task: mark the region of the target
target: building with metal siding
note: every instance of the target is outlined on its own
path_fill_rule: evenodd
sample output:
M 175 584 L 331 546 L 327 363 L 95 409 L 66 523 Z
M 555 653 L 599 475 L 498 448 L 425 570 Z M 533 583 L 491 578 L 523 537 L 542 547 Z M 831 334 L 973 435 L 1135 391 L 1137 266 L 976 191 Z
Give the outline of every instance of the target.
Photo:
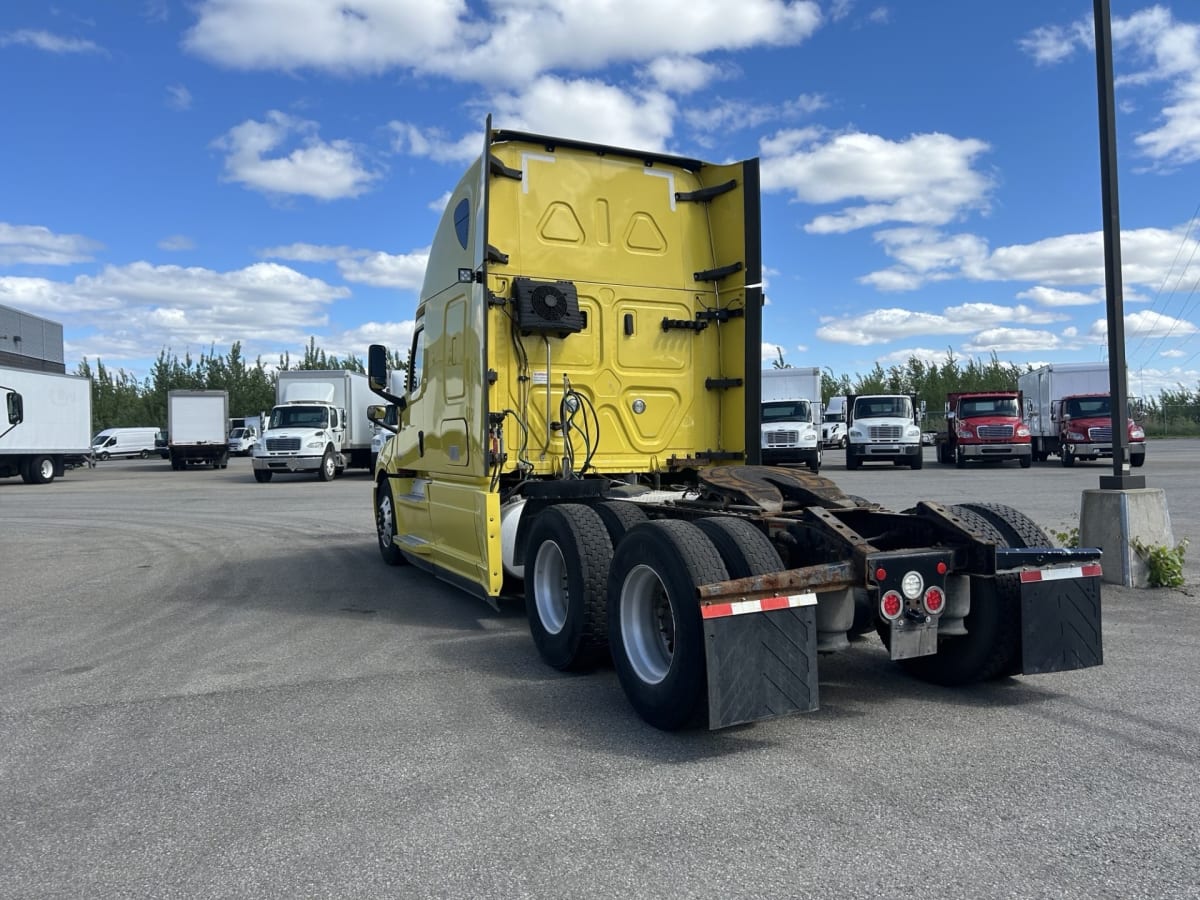
M 0 366 L 59 373 L 65 373 L 63 326 L 59 323 L 0 305 Z

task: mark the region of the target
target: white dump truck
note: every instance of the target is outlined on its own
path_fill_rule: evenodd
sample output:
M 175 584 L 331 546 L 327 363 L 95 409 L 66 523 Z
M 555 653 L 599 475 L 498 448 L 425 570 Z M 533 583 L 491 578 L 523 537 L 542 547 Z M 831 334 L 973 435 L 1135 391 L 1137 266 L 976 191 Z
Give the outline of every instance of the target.
M 253 449 L 252 462 L 255 479 L 261 483 L 269 482 L 274 474 L 315 473 L 321 481 L 331 480 L 348 468 L 371 468 L 371 444 L 374 432 L 366 411 L 374 398 L 363 374 L 347 370 L 296 370 L 279 372 L 277 386 L 277 401 L 260 439 Z
M 168 392 L 168 448 L 172 469 L 177 471 L 185 469 L 190 465 L 208 465 L 214 468 L 227 468 L 229 454 L 226 430 L 228 415 L 228 393 L 223 390 L 176 390 Z
M 87 378 L 40 371 L 0 367 L 0 477 L 20 476 L 26 484 L 46 484 L 63 475 L 67 465 L 90 458 L 91 404 L 91 381 Z
M 819 429 L 821 418 L 821 372 L 815 367 L 764 370 L 761 374 L 761 438 L 762 460 L 766 465 L 804 464 L 815 473 L 819 471 L 822 459 Z

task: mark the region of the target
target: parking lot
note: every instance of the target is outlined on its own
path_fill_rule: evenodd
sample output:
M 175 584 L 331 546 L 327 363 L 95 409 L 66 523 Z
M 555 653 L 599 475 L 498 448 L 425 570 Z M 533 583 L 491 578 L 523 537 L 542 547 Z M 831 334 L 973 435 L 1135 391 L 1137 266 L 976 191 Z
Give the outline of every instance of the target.
M 893 665 L 873 636 L 822 660 L 819 711 L 720 732 L 659 733 L 629 708 L 611 668 L 584 677 L 559 674 L 539 662 L 519 605 L 496 611 L 410 567 L 386 568 L 376 552 L 368 475 L 352 472 L 330 484 L 295 476 L 256 485 L 247 459 L 232 459 L 228 469 L 174 472 L 161 460 L 107 462 L 42 486 L 0 482 L 0 897 L 750 897 L 1195 898 L 1200 890 L 1200 609 L 1200 441 L 1159 441 L 1138 474 L 1165 491 L 1176 538 L 1191 537 L 1184 590 L 1104 588 L 1105 666 L 952 690 L 913 681 Z M 828 451 L 822 473 L 850 492 L 898 509 L 920 500 L 1008 502 L 1053 531 L 1077 525 L 1081 491 L 1095 487 L 1111 465 L 955 468 L 936 464 L 929 447 L 923 471 L 878 466 L 847 473 L 840 452 Z

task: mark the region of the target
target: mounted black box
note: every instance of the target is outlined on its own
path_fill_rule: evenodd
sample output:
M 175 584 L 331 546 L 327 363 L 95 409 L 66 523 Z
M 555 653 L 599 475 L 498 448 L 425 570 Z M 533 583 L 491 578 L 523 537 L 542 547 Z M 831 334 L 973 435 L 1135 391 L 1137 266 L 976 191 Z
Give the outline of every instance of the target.
M 518 276 L 513 283 L 513 292 L 516 303 L 516 322 L 522 334 L 553 334 L 561 338 L 583 330 L 585 321 L 580 309 L 575 285 L 568 281 L 538 281 Z

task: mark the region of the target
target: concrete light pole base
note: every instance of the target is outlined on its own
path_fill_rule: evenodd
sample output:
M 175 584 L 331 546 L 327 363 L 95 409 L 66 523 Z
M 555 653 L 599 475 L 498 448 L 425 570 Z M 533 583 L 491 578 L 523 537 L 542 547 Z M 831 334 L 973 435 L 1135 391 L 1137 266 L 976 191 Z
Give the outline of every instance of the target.
M 1149 546 L 1175 546 L 1164 490 L 1143 488 L 1123 490 L 1088 489 L 1083 491 L 1081 504 L 1079 542 L 1081 547 L 1099 547 L 1105 552 L 1102 561 L 1103 581 L 1130 587 L 1149 587 L 1149 566 L 1132 547 L 1134 539 Z

